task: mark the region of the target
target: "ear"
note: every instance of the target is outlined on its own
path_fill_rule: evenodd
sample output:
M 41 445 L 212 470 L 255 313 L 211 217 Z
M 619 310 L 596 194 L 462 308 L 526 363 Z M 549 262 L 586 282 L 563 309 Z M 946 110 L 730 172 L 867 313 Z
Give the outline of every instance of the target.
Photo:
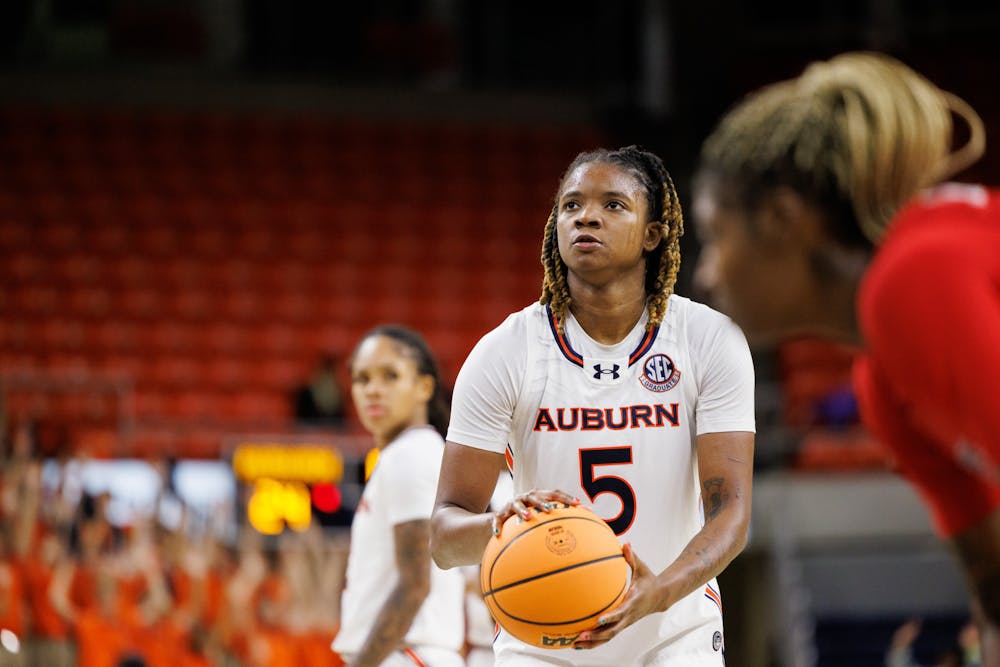
M 435 382 L 432 376 L 428 375 L 419 375 L 417 378 L 415 390 L 418 399 L 422 402 L 429 402 L 434 395 L 435 387 Z
M 823 214 L 820 209 L 794 190 L 787 187 L 779 187 L 766 194 L 761 200 L 753 217 L 755 230 L 759 237 L 777 250 L 781 252 L 800 249 L 809 250 L 826 244 L 828 240 Z
M 644 230 L 643 249 L 645 253 L 651 252 L 658 247 L 663 238 L 663 225 L 659 220 L 647 222 Z

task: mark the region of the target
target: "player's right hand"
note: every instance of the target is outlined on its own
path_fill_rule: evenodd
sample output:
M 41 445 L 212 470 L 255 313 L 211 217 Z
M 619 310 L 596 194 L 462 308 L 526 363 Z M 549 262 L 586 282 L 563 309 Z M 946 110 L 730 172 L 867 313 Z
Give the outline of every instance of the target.
M 509 518 L 518 514 L 523 520 L 530 520 L 532 514 L 531 510 L 535 509 L 541 512 L 548 512 L 558 503 L 575 506 L 580 504 L 580 499 L 559 490 L 533 490 L 515 496 L 494 513 L 492 519 L 492 531 L 494 536 L 499 535 L 504 522 Z

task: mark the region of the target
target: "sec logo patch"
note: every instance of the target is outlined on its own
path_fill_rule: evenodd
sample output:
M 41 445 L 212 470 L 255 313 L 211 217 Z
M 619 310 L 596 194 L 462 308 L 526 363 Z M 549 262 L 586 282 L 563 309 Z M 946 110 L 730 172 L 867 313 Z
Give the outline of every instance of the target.
M 650 391 L 663 392 L 670 390 L 679 382 L 681 374 L 670 357 L 664 354 L 656 354 L 646 359 L 643 365 L 643 371 L 639 378 L 640 383 Z

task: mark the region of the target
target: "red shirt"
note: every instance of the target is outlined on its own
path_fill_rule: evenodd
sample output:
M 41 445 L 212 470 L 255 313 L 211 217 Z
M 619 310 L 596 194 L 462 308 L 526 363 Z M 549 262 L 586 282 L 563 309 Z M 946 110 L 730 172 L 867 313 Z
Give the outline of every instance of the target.
M 854 367 L 854 382 L 863 418 L 872 432 L 890 449 L 900 469 L 926 500 L 939 533 L 953 537 L 1000 507 L 1000 191 L 950 183 L 912 201 L 898 213 L 863 280 L 858 293 L 858 317 L 867 348 Z

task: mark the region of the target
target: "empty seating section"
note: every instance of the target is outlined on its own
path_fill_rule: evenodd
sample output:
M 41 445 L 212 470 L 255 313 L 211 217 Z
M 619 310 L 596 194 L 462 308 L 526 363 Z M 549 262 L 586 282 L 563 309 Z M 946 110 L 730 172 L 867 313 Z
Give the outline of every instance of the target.
M 812 338 L 804 338 L 783 343 L 778 352 L 778 369 L 784 393 L 785 422 L 803 435 L 796 454 L 795 467 L 806 470 L 847 470 L 889 468 L 894 465 L 886 452 L 860 424 L 860 418 L 851 383 L 851 367 L 858 350 L 849 346 Z
M 591 129 L 148 112 L 0 109 L 0 321 L 0 368 L 8 416 L 60 422 L 80 442 L 133 454 L 163 452 L 215 457 L 231 435 L 282 432 L 293 427 L 289 394 L 325 352 L 344 360 L 360 333 L 388 320 L 411 325 L 425 333 L 439 355 L 449 384 L 478 337 L 538 296 L 541 276 L 538 258 L 541 233 L 561 171 L 576 152 L 601 143 Z M 74 382 L 85 388 L 111 382 L 116 391 L 69 391 Z

